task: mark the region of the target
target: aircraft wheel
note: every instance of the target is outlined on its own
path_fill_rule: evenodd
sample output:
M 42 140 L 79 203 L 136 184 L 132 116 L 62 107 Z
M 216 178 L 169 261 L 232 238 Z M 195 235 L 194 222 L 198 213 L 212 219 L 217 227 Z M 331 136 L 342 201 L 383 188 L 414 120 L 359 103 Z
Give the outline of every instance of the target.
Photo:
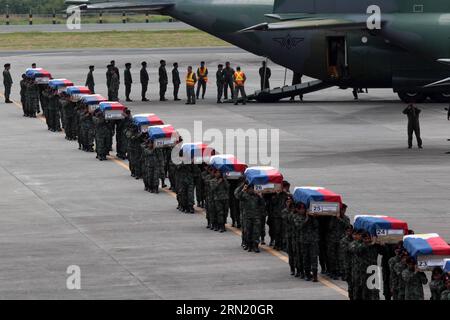
M 425 101 L 427 97 L 425 94 L 417 92 L 398 92 L 398 95 L 401 100 L 406 103 L 421 103 Z
M 430 97 L 433 102 L 442 103 L 446 103 L 450 102 L 450 94 L 446 93 L 437 93 L 435 94 L 431 94 Z

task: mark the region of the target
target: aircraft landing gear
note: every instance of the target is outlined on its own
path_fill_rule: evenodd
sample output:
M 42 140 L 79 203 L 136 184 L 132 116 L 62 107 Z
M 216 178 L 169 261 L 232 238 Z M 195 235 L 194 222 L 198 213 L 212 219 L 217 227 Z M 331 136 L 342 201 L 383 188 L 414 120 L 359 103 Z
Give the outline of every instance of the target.
M 436 93 L 434 94 L 430 94 L 430 98 L 433 102 L 440 103 L 446 103 L 450 102 L 450 94 L 446 93 Z
M 402 92 L 398 92 L 398 95 L 401 100 L 406 103 L 423 103 L 427 99 L 427 95 L 423 93 L 417 92 L 410 92 L 400 91 Z

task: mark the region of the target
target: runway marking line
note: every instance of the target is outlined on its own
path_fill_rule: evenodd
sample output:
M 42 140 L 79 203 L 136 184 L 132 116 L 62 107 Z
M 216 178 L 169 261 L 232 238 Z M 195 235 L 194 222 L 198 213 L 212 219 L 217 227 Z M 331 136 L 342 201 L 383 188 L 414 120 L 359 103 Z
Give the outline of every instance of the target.
M 318 277 L 318 281 L 325 286 L 331 289 L 348 298 L 348 293 L 343 289 L 328 279 L 320 275 Z M 260 248 L 273 256 L 286 263 L 290 262 L 289 261 L 288 256 L 280 251 L 275 250 L 269 246 L 265 245 L 260 245 Z M 108 158 L 114 163 L 126 170 L 129 171 L 129 166 L 122 160 L 116 157 L 108 156 Z M 240 229 L 230 226 L 232 225 L 227 224 L 226 229 L 230 231 L 234 234 L 241 237 L 242 233 Z M 170 190 L 161 189 L 166 193 L 176 199 L 176 193 Z M 196 207 L 196 213 L 199 214 L 205 215 L 205 209 Z M 21 103 L 11 100 L 16 107 L 22 109 Z M 43 115 L 38 115 L 36 118 L 44 122 L 47 121 Z M 0 92 L 0 98 L 5 96 Z

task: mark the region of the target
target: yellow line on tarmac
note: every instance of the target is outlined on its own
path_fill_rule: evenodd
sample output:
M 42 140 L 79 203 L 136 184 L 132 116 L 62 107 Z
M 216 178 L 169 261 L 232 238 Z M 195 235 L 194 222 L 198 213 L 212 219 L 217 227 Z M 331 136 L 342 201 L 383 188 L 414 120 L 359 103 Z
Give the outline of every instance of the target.
M 344 296 L 348 298 L 348 293 L 343 289 L 338 286 L 329 280 L 319 275 L 318 279 L 320 283 Z M 288 256 L 266 245 L 261 245 L 260 248 L 275 257 L 288 264 Z M 123 161 L 115 157 L 109 156 L 108 158 L 114 163 L 118 165 L 128 171 L 129 171 L 129 166 Z M 237 236 L 241 236 L 242 234 L 241 230 L 232 226 L 227 224 L 226 228 Z M 161 189 L 166 193 L 175 198 L 176 198 L 176 194 L 172 191 L 165 189 Z M 205 210 L 201 208 L 197 208 L 196 212 L 201 214 L 205 214 Z M 13 100 L 12 100 L 14 105 L 19 108 L 22 108 L 21 104 Z M 40 120 L 45 122 L 45 117 L 40 114 L 37 118 Z M 0 92 L 1 97 L 5 96 Z

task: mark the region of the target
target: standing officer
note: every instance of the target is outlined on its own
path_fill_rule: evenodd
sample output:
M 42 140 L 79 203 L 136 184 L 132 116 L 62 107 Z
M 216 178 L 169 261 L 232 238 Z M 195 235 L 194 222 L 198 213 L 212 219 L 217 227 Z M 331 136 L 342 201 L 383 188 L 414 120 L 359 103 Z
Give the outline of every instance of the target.
M 420 134 L 420 129 L 419 116 L 421 112 L 421 110 L 416 107 L 412 104 L 411 104 L 406 108 L 404 109 L 403 114 L 407 115 L 408 119 L 408 125 L 407 129 L 408 133 L 408 148 L 410 149 L 412 148 L 413 132 L 416 136 L 417 142 L 419 150 L 423 148 L 422 144 L 422 140 Z
M 234 96 L 234 104 L 238 106 L 238 99 L 239 93 L 240 93 L 243 99 L 243 105 L 246 105 L 246 95 L 245 88 L 246 76 L 244 72 L 242 72 L 240 67 L 238 66 L 235 73 L 234 74 L 233 78 L 235 87 Z
M 192 104 L 196 104 L 195 89 L 195 85 L 197 81 L 196 75 L 195 74 L 192 70 L 192 66 L 189 66 L 188 69 L 186 77 L 187 102 L 186 103 L 187 105 Z
M 8 63 L 4 65 L 3 77 L 3 81 L 5 90 L 4 92 L 5 98 L 5 103 L 12 103 L 12 101 L 10 99 L 11 88 L 13 83 L 12 78 L 10 73 L 10 69 L 11 65 Z
M 166 69 L 166 63 L 165 59 L 160 61 L 159 74 L 160 94 L 160 101 L 167 101 L 166 97 L 165 99 L 165 94 L 167 90 L 168 81 L 168 77 Z
M 111 67 L 110 70 L 110 85 L 108 93 L 109 100 L 112 101 L 119 101 L 118 94 L 120 85 L 120 81 L 118 76 L 114 69 L 114 67 Z
M 226 62 L 225 67 L 223 70 L 224 84 L 224 99 L 228 101 L 228 88 L 229 88 L 231 93 L 230 93 L 232 100 L 234 96 L 234 82 L 233 77 L 235 73 L 234 69 L 232 68 L 231 67 L 230 62 Z
M 113 59 L 110 63 L 111 66 L 114 72 L 116 73 L 119 80 L 120 82 L 120 73 L 118 68 L 116 67 L 115 62 Z
M 303 83 L 302 82 L 302 74 L 297 72 L 294 72 L 292 82 L 292 86 Z M 291 95 L 290 101 L 295 101 L 295 95 L 293 95 L 292 97 Z M 301 93 L 299 96 L 301 101 L 303 101 L 303 96 Z
M 262 62 L 262 66 L 259 70 L 260 79 L 260 83 L 261 91 L 265 90 L 266 89 L 270 89 L 270 81 L 269 81 L 271 77 L 271 70 L 267 65 L 266 61 L 264 61 Z
M 141 63 L 142 67 L 140 71 L 140 80 L 142 89 L 141 93 L 142 101 L 145 102 L 149 101 L 146 97 L 147 89 L 148 91 L 149 76 L 147 70 L 147 61 L 146 63 L 145 61 Z
M 109 65 L 107 65 L 106 79 L 106 83 L 108 92 L 108 100 L 111 101 L 112 101 L 111 97 L 109 96 L 110 92 L 111 80 L 112 71 L 112 67 L 110 63 Z
M 222 103 L 222 98 L 224 90 L 225 80 L 223 72 L 223 66 L 224 65 L 220 64 L 218 65 L 218 69 L 216 73 L 217 94 L 217 102 L 218 104 Z
M 178 64 L 176 61 L 173 65 L 172 75 L 173 91 L 174 101 L 178 101 L 182 100 L 178 98 L 179 90 L 181 83 L 181 81 L 178 69 Z
M 206 91 L 207 84 L 208 78 L 208 70 L 206 66 L 204 61 L 202 61 L 201 64 L 200 68 L 198 68 L 197 72 L 198 82 L 197 87 L 196 98 L 199 99 L 200 91 L 201 88 L 202 90 L 202 99 L 204 99 Z
M 126 101 L 128 102 L 132 102 L 132 100 L 130 98 L 131 89 L 132 83 L 131 67 L 131 63 L 126 63 L 125 66 L 124 76 L 125 90 Z
M 95 69 L 96 68 L 92 65 L 90 66 L 89 67 L 89 72 L 88 72 L 85 84 L 86 88 L 87 86 L 91 92 L 91 94 L 95 94 L 95 85 L 93 73 Z

